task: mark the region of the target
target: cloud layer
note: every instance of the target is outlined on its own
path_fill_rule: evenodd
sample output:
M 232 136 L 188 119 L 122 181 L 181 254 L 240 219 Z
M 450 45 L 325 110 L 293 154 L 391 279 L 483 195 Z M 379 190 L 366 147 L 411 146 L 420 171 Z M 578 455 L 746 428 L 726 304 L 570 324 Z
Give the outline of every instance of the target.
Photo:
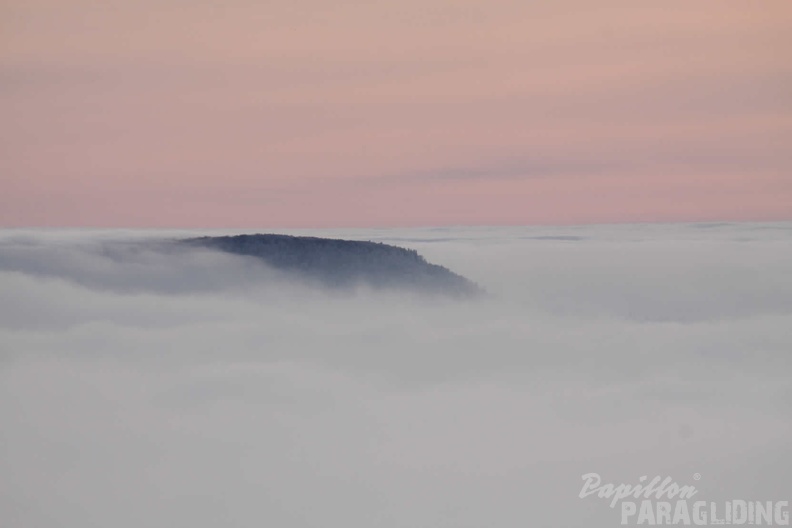
M 606 481 L 634 483 L 642 475 L 670 475 L 681 483 L 695 483 L 703 500 L 789 500 L 788 474 L 792 468 L 789 366 L 792 284 L 789 224 L 691 225 L 566 228 L 499 228 L 340 231 L 311 233 L 404 245 L 483 284 L 494 296 L 477 302 L 457 302 L 367 291 L 340 295 L 289 282 L 241 259 L 204 252 L 189 254 L 150 250 L 152 242 L 186 233 L 5 230 L 0 239 L 0 419 L 4 423 L 0 456 L 0 515 L 8 526 L 394 526 L 613 526 L 620 517 L 603 501 L 578 499 L 583 473 L 600 472 Z

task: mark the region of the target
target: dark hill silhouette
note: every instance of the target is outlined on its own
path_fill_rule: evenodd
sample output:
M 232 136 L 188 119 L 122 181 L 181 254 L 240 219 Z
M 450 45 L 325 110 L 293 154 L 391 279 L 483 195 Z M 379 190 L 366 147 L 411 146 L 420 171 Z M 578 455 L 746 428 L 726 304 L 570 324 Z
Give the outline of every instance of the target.
M 429 293 L 447 294 L 457 296 L 473 296 L 481 294 L 482 290 L 474 283 L 444 267 L 427 262 L 417 251 L 381 243 L 312 237 L 269 234 L 205 237 L 182 240 L 186 244 L 215 249 L 234 254 L 259 258 L 273 268 L 301 276 L 319 280 L 323 285 L 335 288 L 348 288 L 361 284 L 380 289 L 409 289 Z

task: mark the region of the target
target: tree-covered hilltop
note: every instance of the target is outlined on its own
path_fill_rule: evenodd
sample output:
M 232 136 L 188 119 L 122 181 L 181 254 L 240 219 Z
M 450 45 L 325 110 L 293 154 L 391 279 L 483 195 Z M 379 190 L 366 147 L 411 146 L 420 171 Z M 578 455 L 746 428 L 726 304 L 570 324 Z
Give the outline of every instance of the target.
M 191 238 L 181 242 L 191 245 L 215 249 L 234 254 L 260 258 L 268 265 L 279 270 L 318 280 L 325 285 L 336 288 L 352 287 L 360 284 L 380 289 L 411 289 L 431 293 L 440 293 L 458 296 L 471 296 L 481 294 L 482 290 L 474 283 L 442 266 L 429 263 L 414 250 L 374 242 L 269 234 L 245 235 Z

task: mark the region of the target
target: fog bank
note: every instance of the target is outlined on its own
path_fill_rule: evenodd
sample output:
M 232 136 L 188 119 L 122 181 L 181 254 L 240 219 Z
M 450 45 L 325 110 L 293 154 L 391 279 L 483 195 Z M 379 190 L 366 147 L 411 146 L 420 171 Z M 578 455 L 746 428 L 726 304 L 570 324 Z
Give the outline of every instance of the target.
M 467 228 L 289 231 L 283 233 L 378 241 L 405 247 L 480 284 L 492 295 L 478 300 L 441 299 L 368 289 L 334 293 L 293 279 L 242 257 L 210 251 L 167 251 L 161 247 L 171 238 L 237 232 L 199 231 L 0 230 L 0 419 L 3 423 L 0 462 L 0 516 L 9 527 L 419 526 L 615 526 L 620 512 L 598 498 L 578 499 L 584 473 L 599 472 L 607 482 L 637 483 L 639 477 L 661 475 L 698 488 L 700 500 L 790 500 L 792 460 L 792 359 L 792 227 L 791 223 L 596 226 L 553 228 Z

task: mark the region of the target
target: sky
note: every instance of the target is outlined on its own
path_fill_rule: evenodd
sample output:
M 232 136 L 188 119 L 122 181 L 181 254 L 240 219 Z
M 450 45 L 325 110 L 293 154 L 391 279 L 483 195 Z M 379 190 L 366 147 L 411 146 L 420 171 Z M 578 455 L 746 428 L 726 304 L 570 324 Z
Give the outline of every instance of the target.
M 1 0 L 0 19 L 0 226 L 187 227 L 293 227 L 568 224 L 729 220 L 779 221 L 792 218 L 792 7 L 788 1 L 616 1 L 406 0 L 398 2 L 291 0 L 183 1 Z
M 792 497 L 792 381 L 789 377 L 792 345 L 792 222 L 760 224 L 684 224 L 333 230 L 325 235 L 403 245 L 481 284 L 491 295 L 465 302 L 366 290 L 341 294 L 273 277 L 243 257 L 208 252 L 183 252 L 148 243 L 153 236 L 166 238 L 206 231 L 0 230 L 0 517 L 7 528 L 162 527 L 455 527 L 465 526 L 594 528 L 619 526 L 620 509 L 597 497 L 579 498 L 583 474 L 598 473 L 604 482 L 637 484 L 641 475 L 658 476 L 698 488 L 695 500 L 717 503 L 722 518 L 722 500 L 789 501 Z

